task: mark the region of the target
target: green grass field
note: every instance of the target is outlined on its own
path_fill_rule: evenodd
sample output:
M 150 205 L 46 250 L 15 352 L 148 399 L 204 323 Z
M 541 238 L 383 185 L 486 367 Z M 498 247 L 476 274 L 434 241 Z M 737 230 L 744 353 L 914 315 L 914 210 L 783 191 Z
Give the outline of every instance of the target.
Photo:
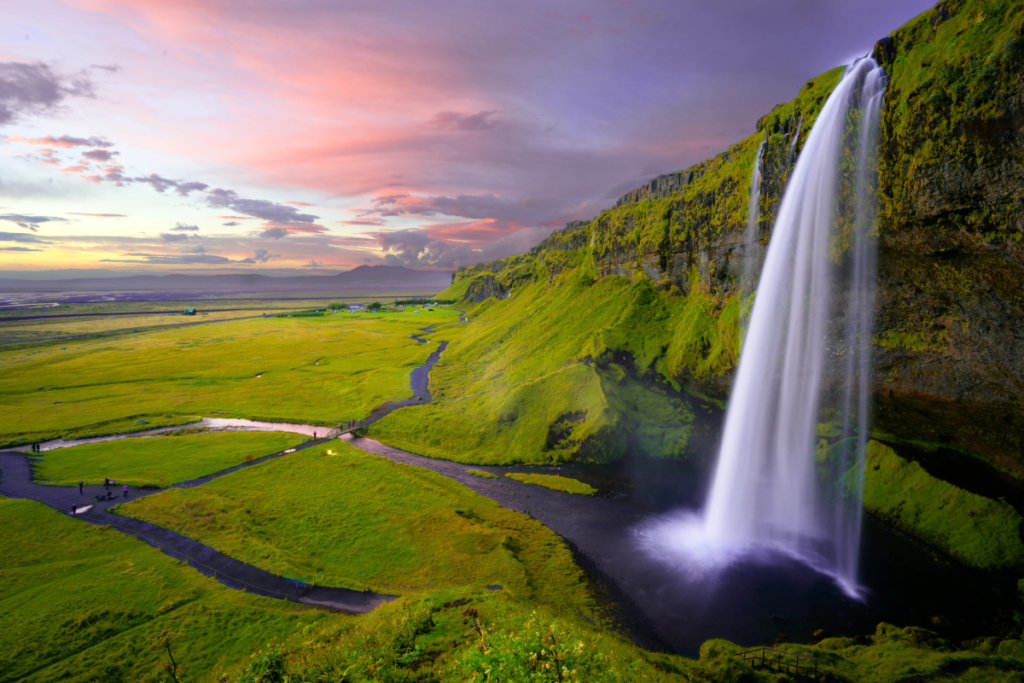
M 181 633 L 171 650 L 181 667 L 181 681 L 209 680 L 217 666 L 245 659 L 254 649 L 272 640 L 284 641 L 321 620 L 343 618 L 287 602 L 249 595 L 227 588 L 145 544 L 105 527 L 97 527 L 70 519 L 39 503 L 0 498 L 0 657 L 0 683 L 19 681 L 82 683 L 95 681 L 132 683 L 170 680 L 159 671 L 167 652 L 151 649 L 162 633 Z
M 101 483 L 106 477 L 135 486 L 163 486 L 204 476 L 241 463 L 248 457 L 253 459 L 295 446 L 304 439 L 301 435 L 283 432 L 216 432 L 212 433 L 171 434 L 89 444 L 47 451 L 35 462 L 36 479 L 42 484 L 71 485 L 81 481 L 92 484 Z
M 551 489 L 578 495 L 591 496 L 595 494 L 597 490 L 585 483 L 572 478 L 555 475 L 551 475 L 527 473 L 505 473 L 506 477 L 525 483 L 542 486 Z
M 257 319 L 154 331 L 92 340 L 68 340 L 57 346 L 0 351 L 0 446 L 60 437 L 93 436 L 128 431 L 141 418 L 149 422 L 146 428 L 188 422 L 198 416 L 236 417 L 323 424 L 366 417 L 379 403 L 410 397 L 409 374 L 437 346 L 418 343 L 408 337 L 425 325 L 455 320 L 457 313 L 441 310 L 412 314 L 334 314 L 322 317 Z
M 171 313 L 144 315 L 35 320 L 21 322 L 0 320 L 0 340 L 28 340 L 70 335 L 105 333 L 147 327 L 168 327 L 185 324 L 236 319 L 262 315 L 263 311 L 234 311 L 232 312 L 216 312 L 191 316 L 182 316 Z M 273 308 L 267 311 L 274 312 Z
M 272 572 L 321 584 L 404 594 L 459 586 L 496 584 L 542 603 L 589 608 L 589 597 L 570 552 L 552 531 L 525 515 L 501 508 L 498 504 L 445 477 L 425 469 L 394 463 L 336 440 L 330 447 L 312 448 L 227 475 L 196 488 L 170 490 L 118 507 L 119 512 L 171 529 Z

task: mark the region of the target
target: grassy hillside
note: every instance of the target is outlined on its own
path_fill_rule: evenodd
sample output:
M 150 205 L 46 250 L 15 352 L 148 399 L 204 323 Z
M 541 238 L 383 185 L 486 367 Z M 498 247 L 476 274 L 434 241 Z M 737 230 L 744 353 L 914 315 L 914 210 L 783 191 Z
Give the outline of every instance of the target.
M 434 403 L 396 412 L 371 427 L 371 435 L 414 452 L 476 463 L 532 463 L 576 459 L 604 461 L 624 456 L 631 439 L 642 452 L 663 457 L 686 458 L 693 452 L 688 447 L 695 428 L 695 410 L 706 414 L 713 405 L 680 392 L 681 386 L 672 379 L 674 368 L 686 363 L 703 376 L 713 376 L 734 363 L 738 350 L 738 298 L 719 310 L 712 296 L 695 293 L 686 299 L 659 292 L 648 279 L 600 278 L 585 260 L 579 267 L 550 275 L 539 262 L 535 279 L 526 282 L 509 298 L 488 300 L 472 308 L 470 321 L 448 348 L 430 377 Z M 635 379 L 649 374 L 646 383 Z

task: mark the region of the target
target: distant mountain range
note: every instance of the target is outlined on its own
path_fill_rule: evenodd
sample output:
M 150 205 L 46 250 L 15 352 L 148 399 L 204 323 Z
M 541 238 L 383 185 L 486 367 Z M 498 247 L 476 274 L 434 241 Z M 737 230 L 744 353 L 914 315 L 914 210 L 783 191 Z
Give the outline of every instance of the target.
M 248 291 L 326 291 L 354 289 L 382 288 L 443 289 L 451 283 L 451 272 L 421 271 L 395 266 L 361 266 L 332 276 L 319 275 L 276 277 L 254 274 L 192 275 L 180 274 L 156 275 L 141 275 L 122 277 L 99 277 L 53 280 L 0 279 L 0 291 L 42 292 L 99 291 L 216 291 L 244 289 Z

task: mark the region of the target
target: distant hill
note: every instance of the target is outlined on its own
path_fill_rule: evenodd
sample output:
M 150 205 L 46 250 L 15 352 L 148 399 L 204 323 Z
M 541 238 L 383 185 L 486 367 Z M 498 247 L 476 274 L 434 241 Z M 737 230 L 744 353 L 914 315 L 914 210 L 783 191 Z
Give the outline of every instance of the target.
M 0 291 L 42 292 L 105 291 L 222 291 L 243 288 L 248 291 L 327 291 L 347 289 L 388 288 L 443 289 L 451 283 L 451 274 L 445 272 L 421 271 L 395 266 L 360 266 L 352 270 L 331 276 L 317 275 L 286 277 L 274 277 L 256 274 L 192 275 L 180 274 L 156 275 L 141 275 L 122 277 L 99 277 L 53 280 L 0 279 Z

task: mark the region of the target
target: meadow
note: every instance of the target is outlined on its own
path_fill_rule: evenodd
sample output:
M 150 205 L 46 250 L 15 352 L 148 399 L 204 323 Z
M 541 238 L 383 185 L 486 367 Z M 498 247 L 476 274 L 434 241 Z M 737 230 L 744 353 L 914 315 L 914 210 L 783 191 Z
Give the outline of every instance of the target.
M 338 439 L 327 446 L 307 449 L 236 472 L 194 488 L 169 490 L 117 507 L 118 512 L 170 529 L 274 573 L 318 584 L 404 594 L 464 586 L 501 585 L 505 590 L 543 604 L 591 611 L 590 597 L 569 550 L 553 532 L 527 516 L 502 508 L 499 504 L 442 475 L 366 453 Z
M 180 665 L 179 680 L 204 680 L 221 665 L 247 658 L 254 649 L 271 641 L 282 643 L 321 620 L 342 618 L 323 611 L 231 590 L 145 544 L 106 527 L 96 527 L 59 514 L 36 502 L 0 498 L 0 655 L 0 682 L 22 681 L 84 683 L 94 681 L 135 683 L 171 680 L 161 668 L 170 660 L 159 644 L 161 637 L 171 636 L 173 656 Z
M 65 340 L 59 344 L 0 350 L 0 445 L 15 445 L 59 437 L 85 437 L 140 430 L 139 420 L 149 423 L 144 428 L 182 424 L 202 417 L 233 417 L 330 425 L 345 420 L 365 418 L 380 403 L 410 397 L 409 373 L 424 361 L 435 346 L 410 340 L 410 336 L 426 325 L 456 320 L 458 314 L 446 309 L 431 312 L 372 314 L 335 313 L 321 317 L 249 319 L 91 339 Z
M 108 477 L 123 485 L 160 487 L 205 476 L 252 459 L 282 451 L 305 440 L 301 435 L 283 432 L 230 432 L 184 433 L 171 432 L 163 435 L 94 443 L 45 451 L 35 462 L 35 474 L 38 482 L 51 485 L 75 485 L 80 481 L 90 484 L 102 483 Z
M 247 311 L 230 311 L 203 313 L 196 316 L 183 316 L 172 312 L 147 315 L 127 315 L 17 321 L 0 321 L 0 341 L 26 341 L 60 336 L 123 332 L 131 331 L 149 327 L 162 327 L 246 318 L 262 315 L 263 311 L 249 310 Z M 283 309 L 267 308 L 268 313 Z

